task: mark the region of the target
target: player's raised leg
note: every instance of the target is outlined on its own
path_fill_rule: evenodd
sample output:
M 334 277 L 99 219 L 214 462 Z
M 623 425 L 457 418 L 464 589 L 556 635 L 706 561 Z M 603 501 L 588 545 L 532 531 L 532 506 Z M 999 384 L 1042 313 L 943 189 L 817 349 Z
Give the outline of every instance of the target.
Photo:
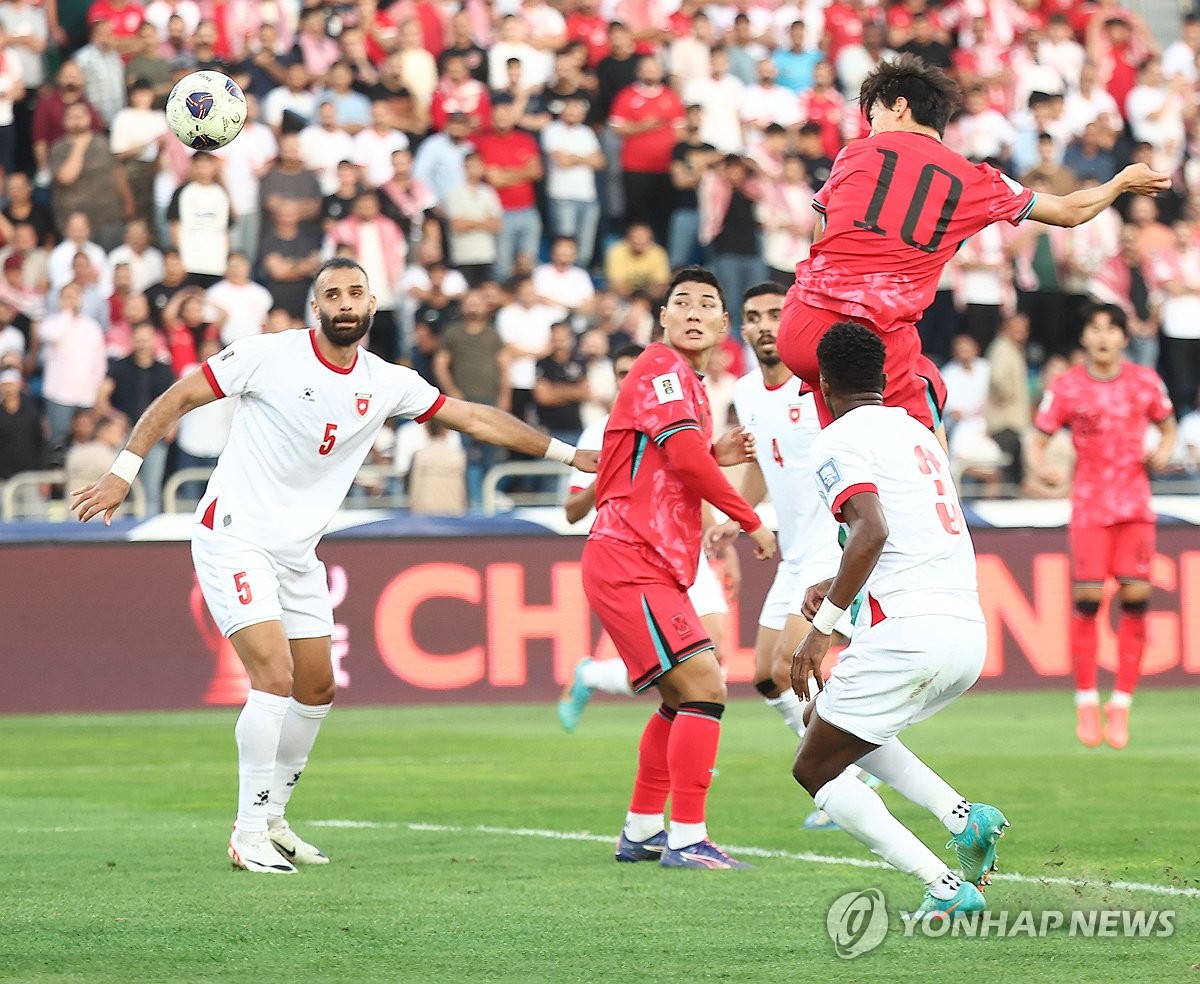
M 294 678 L 293 689 L 279 739 L 267 810 L 268 835 L 275 848 L 291 862 L 307 864 L 326 864 L 330 860 L 322 851 L 300 838 L 291 828 L 285 816 L 286 807 L 303 773 L 322 724 L 332 706 L 335 690 L 331 656 L 331 636 L 290 640 Z
M 562 692 L 558 705 L 558 714 L 561 725 L 569 734 L 577 729 L 583 714 L 595 691 L 622 696 L 633 696 L 624 663 L 618 658 L 597 659 L 591 656 L 585 656 L 580 660 Z

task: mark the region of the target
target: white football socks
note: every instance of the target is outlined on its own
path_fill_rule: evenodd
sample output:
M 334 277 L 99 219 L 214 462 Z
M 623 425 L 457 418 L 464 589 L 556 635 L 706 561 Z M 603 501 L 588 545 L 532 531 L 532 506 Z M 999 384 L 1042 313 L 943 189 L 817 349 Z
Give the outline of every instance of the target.
M 696 844 L 707 839 L 707 832 L 706 823 L 678 823 L 672 820 L 668 835 L 668 845 L 673 851 Z
M 943 823 L 952 834 L 962 833 L 966 824 L 966 814 L 959 809 L 966 800 L 913 753 L 896 737 L 856 761 L 858 765 L 916 804 L 927 809 Z
M 821 787 L 813 798 L 817 807 L 824 810 L 840 828 L 867 846 L 883 860 L 905 873 L 916 877 L 928 886 L 948 870 L 947 865 L 891 814 L 882 800 L 875 791 L 844 771 Z
M 582 666 L 581 677 L 585 686 L 608 694 L 632 696 L 633 692 L 629 682 L 628 671 L 622 659 L 609 659 L 599 660 L 591 659 Z
M 267 830 L 267 806 L 270 794 L 280 736 L 291 698 L 251 689 L 248 693 L 246 703 L 235 725 L 235 738 L 238 750 L 239 791 L 238 796 L 237 828 L 243 832 L 261 832 Z
M 802 740 L 806 729 L 803 720 L 804 705 L 795 691 L 788 688 L 777 697 L 764 699 L 766 704 L 779 712 L 788 726 Z
M 1099 704 L 1099 694 L 1097 690 L 1093 689 L 1075 691 L 1075 700 L 1076 706 L 1087 706 Z
M 309 705 L 300 703 L 293 697 L 289 702 L 279 737 L 267 809 L 268 820 L 280 818 L 284 815 L 287 804 L 302 774 L 324 719 L 333 704 Z
M 1107 705 L 1114 708 L 1123 708 L 1127 709 L 1131 707 L 1133 697 L 1132 694 L 1114 690 Z
M 629 812 L 626 818 L 624 828 L 624 834 L 629 840 L 640 843 L 652 837 L 656 834 L 664 830 L 664 815 L 660 813 L 655 815 L 633 813 Z

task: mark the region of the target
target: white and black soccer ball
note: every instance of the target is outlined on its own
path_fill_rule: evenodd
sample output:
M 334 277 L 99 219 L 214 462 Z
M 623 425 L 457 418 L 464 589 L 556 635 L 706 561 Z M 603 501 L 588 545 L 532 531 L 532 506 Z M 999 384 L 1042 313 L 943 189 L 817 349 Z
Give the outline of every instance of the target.
M 241 132 L 245 122 L 247 110 L 245 97 L 237 83 L 224 74 L 209 69 L 188 74 L 175 85 L 168 97 L 165 109 L 168 126 L 179 140 L 195 150 L 208 151 L 225 146 Z

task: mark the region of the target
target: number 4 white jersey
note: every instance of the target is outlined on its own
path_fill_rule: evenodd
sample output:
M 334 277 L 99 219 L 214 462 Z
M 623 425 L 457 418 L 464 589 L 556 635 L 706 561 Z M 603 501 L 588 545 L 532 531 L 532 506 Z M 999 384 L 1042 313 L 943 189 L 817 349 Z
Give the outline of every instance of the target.
M 855 408 L 826 427 L 813 442 L 813 464 L 818 490 L 831 512 L 840 522 L 843 503 L 858 492 L 877 492 L 889 529 L 883 551 L 866 584 L 876 622 L 880 616 L 947 614 L 982 621 L 978 600 L 975 554 L 944 451 L 934 435 L 900 408 L 871 405 Z
M 238 339 L 200 367 L 218 397 L 240 395 L 228 442 L 196 511 L 196 520 L 215 532 L 252 543 L 268 551 L 283 566 L 304 571 L 315 564 L 315 546 L 342 503 L 384 422 L 393 415 L 426 420 L 439 409 L 445 398 L 413 370 L 388 363 L 361 348 L 348 370 L 326 362 L 318 350 L 315 330 L 295 330 Z
M 801 381 L 793 376 L 783 385 L 772 389 L 766 385 L 760 369 L 756 368 L 737 380 L 734 389 L 734 403 L 739 421 L 755 438 L 757 459 L 778 518 L 778 532 L 782 561 L 799 565 L 813 559 L 814 554 L 825 552 L 832 558 L 831 571 L 836 570 L 838 526 L 817 495 L 810 493 L 812 478 L 811 445 L 820 431 L 814 396 L 810 392 L 800 393 Z

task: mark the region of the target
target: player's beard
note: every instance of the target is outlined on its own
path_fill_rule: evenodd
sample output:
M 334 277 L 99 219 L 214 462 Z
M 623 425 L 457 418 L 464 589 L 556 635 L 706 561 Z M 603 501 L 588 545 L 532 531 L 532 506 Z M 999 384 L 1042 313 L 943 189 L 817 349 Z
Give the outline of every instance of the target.
M 368 312 L 355 317 L 353 326 L 341 326 L 335 322 L 351 316 L 345 315 L 339 315 L 335 318 L 329 317 L 323 313 L 319 314 L 320 327 L 323 334 L 334 344 L 339 346 L 348 347 L 356 343 L 368 333 L 373 320 L 373 315 Z
M 764 340 L 760 338 L 758 344 L 755 345 L 755 354 L 760 364 L 765 368 L 772 368 L 778 365 L 782 360 L 778 353 L 777 348 L 768 353 L 764 353 L 762 346 Z M 776 341 L 773 337 L 771 340 L 772 345 L 776 345 Z

